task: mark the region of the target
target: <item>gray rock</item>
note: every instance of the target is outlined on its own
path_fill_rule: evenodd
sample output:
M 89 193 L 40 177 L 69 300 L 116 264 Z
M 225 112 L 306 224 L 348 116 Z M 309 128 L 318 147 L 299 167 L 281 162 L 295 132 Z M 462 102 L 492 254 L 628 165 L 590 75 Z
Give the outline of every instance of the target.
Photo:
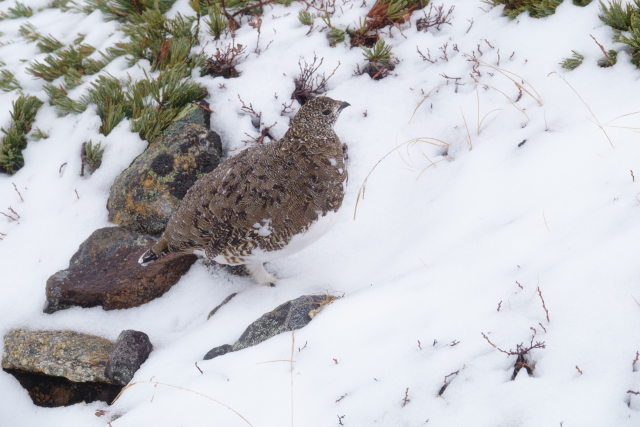
M 126 330 L 121 332 L 111 353 L 105 369 L 105 375 L 110 379 L 120 384 L 125 385 L 129 383 L 138 369 L 147 358 L 153 348 L 148 336 L 145 333 L 133 330 Z
M 89 307 L 100 306 L 107 310 L 134 307 L 145 303 L 163 294 L 172 287 L 197 259 L 194 255 L 167 256 L 145 267 L 138 264 L 138 258 L 156 241 L 152 237 L 146 236 L 118 227 L 107 227 L 95 231 L 79 248 L 70 261 L 68 269 L 57 272 L 48 279 L 46 286 L 46 303 L 44 311 L 50 313 L 73 306 Z
M 14 369 L 34 373 L 66 378 L 74 382 L 92 382 L 113 383 L 105 374 L 106 363 L 114 347 L 114 343 L 101 337 L 70 331 L 53 331 L 16 329 L 9 332 L 4 338 L 4 351 L 2 361 L 2 369 Z
M 207 360 L 220 356 L 229 352 L 239 350 L 256 345 L 270 338 L 283 332 L 299 329 L 307 325 L 322 307 L 334 301 L 336 297 L 329 295 L 306 295 L 287 302 L 279 306 L 272 311 L 265 314 L 249 325 L 238 340 L 232 345 L 228 344 L 213 348 L 203 358 Z
M 183 117 L 170 125 L 164 132 L 162 138 L 152 144 L 139 156 L 135 159 L 129 167 L 118 176 L 112 186 L 107 204 L 110 221 L 132 230 L 147 234 L 158 235 L 163 231 L 174 210 L 187 191 L 199 177 L 212 170 L 219 164 L 222 151 L 220 136 L 209 129 L 209 113 L 203 109 L 193 106 Z
M 91 402 L 97 400 L 111 402 L 126 383 L 124 379 L 130 379 L 147 357 L 151 349 L 151 345 L 146 334 L 135 331 L 123 331 L 115 344 L 101 337 L 66 330 L 62 331 L 31 330 L 17 329 L 5 334 L 2 364 L 2 368 L 14 376 L 27 391 L 35 404 L 41 406 L 62 406 L 80 402 Z M 109 365 L 113 367 L 107 372 Z

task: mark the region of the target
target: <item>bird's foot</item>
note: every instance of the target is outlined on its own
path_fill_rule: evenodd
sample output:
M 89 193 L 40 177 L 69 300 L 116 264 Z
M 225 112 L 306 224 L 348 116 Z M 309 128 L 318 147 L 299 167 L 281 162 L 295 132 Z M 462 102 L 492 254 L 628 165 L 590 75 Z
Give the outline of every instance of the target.
M 253 279 L 259 284 L 274 287 L 276 281 L 276 277 L 270 273 L 264 268 L 264 264 L 260 263 L 254 264 L 246 264 L 246 268 Z

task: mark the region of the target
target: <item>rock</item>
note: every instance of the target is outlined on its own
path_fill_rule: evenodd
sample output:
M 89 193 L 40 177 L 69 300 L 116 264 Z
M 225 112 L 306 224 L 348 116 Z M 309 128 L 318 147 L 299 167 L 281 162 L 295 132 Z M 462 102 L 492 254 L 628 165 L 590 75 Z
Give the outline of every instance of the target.
M 117 177 L 111 189 L 107 205 L 110 221 L 132 230 L 147 234 L 157 235 L 161 234 L 173 212 L 186 192 L 199 177 L 212 170 L 219 164 L 222 151 L 220 136 L 209 129 L 209 112 L 194 105 L 183 117 L 170 125 L 159 140 L 151 145 L 133 161 L 131 165 Z
M 105 375 L 106 364 L 114 345 L 111 341 L 100 337 L 69 331 L 47 331 L 39 330 L 33 331 L 18 329 L 9 332 L 4 338 L 4 352 L 2 362 L 3 369 L 15 369 L 28 372 L 66 378 L 74 382 L 94 382 L 113 383 Z
M 175 284 L 197 259 L 194 255 L 169 255 L 145 267 L 138 263 L 139 258 L 155 241 L 152 237 L 146 236 L 118 227 L 106 227 L 95 231 L 79 248 L 70 261 L 69 267 L 52 275 L 48 280 L 46 286 L 46 304 L 43 312 L 50 313 L 73 306 L 89 307 L 102 306 L 105 310 L 128 308 L 138 306 L 162 295 Z
M 265 314 L 249 325 L 237 341 L 232 345 L 228 344 L 213 348 L 204 357 L 205 361 L 229 352 L 239 350 L 256 345 L 270 338 L 283 332 L 299 329 L 307 325 L 316 314 L 326 305 L 334 301 L 336 297 L 329 295 L 306 295 L 287 302 L 279 306 L 272 311 Z
M 121 333 L 116 343 L 97 336 L 65 330 L 61 331 L 29 330 L 17 329 L 5 334 L 2 368 L 7 372 L 13 375 L 28 392 L 35 404 L 41 406 L 62 406 L 80 402 L 91 402 L 97 400 L 111 402 L 132 377 L 152 349 L 146 333 L 128 330 Z M 111 372 L 107 372 L 111 365 Z
M 121 332 L 111 353 L 105 369 L 105 375 L 110 379 L 120 384 L 125 385 L 129 383 L 133 377 L 135 373 L 146 359 L 152 350 L 152 346 L 148 336 L 142 332 L 131 330 L 126 330 Z

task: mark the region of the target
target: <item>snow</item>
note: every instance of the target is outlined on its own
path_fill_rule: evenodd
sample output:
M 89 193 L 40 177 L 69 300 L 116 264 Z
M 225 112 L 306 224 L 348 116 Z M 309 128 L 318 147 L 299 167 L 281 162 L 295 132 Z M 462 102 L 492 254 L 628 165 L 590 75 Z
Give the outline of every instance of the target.
M 247 58 L 239 64 L 240 78 L 228 79 L 193 76 L 209 89 L 213 129 L 221 134 L 225 150 L 233 154 L 246 146 L 246 133 L 256 134 L 237 97 L 251 103 L 277 138 L 285 133 L 289 120 L 279 112 L 289 100 L 300 59 L 325 58 L 321 70 L 328 73 L 339 63 L 327 95 L 350 103 L 336 124 L 336 132 L 349 147 L 347 195 L 335 225 L 324 237 L 300 252 L 267 265 L 280 279 L 274 289 L 197 264 L 164 296 L 138 308 L 110 311 L 74 308 L 47 315 L 42 312 L 46 279 L 64 267 L 81 242 L 94 230 L 108 225 L 106 203 L 112 180 L 146 147 L 124 121 L 107 137 L 101 136 L 95 110 L 59 118 L 49 104 L 39 111 L 35 125 L 51 135 L 24 150 L 26 166 L 13 176 L 0 175 L 0 211 L 7 213 L 10 205 L 21 217 L 16 223 L 0 217 L 0 269 L 0 334 L 17 327 L 56 329 L 67 328 L 115 339 L 123 328 L 147 332 L 155 348 L 130 385 L 112 407 L 100 402 L 60 408 L 37 408 L 12 376 L 0 373 L 0 425 L 104 426 L 117 414 L 111 426 L 327 426 L 343 424 L 347 426 L 622 426 L 640 423 L 640 397 L 626 391 L 640 389 L 640 374 L 631 368 L 640 345 L 639 272 L 636 255 L 640 249 L 640 153 L 636 89 L 640 73 L 622 51 L 614 68 L 598 68 L 596 62 L 602 53 L 588 35 L 613 48 L 612 30 L 599 22 L 597 1 L 582 9 L 565 0 L 551 17 L 537 20 L 523 15 L 513 22 L 483 2 L 456 1 L 452 25 L 421 34 L 414 25 L 421 12 L 413 13 L 411 26 L 383 31 L 399 62 L 392 75 L 376 82 L 353 71 L 365 63 L 360 50 L 343 43 L 330 48 L 318 17 L 311 32 L 296 19 L 301 5 L 266 7 L 259 42 L 254 29 L 245 23 L 234 40 L 247 47 Z M 68 43 L 81 31 L 100 50 L 123 38 L 114 22 L 105 22 L 98 11 L 88 15 L 45 9 L 28 18 L 0 21 L 1 40 L 14 42 L 0 47 L 0 56 L 26 91 L 45 99 L 42 83 L 24 72 L 28 61 L 46 56 L 17 36 L 18 27 L 28 21 Z M 344 296 L 320 312 L 307 327 L 207 362 L 201 358 L 210 348 L 235 341 L 250 322 L 284 302 L 306 293 L 326 293 Z M 524 369 L 511 381 L 515 358 L 493 348 L 481 334 L 506 351 L 531 340 L 532 328 L 547 347 L 530 351 L 535 373 L 529 378 Z M 81 142 L 90 139 L 106 146 L 102 166 L 90 177 L 79 178 Z M 365 15 L 373 0 L 343 4 L 332 18 L 333 25 L 351 25 Z M 121 78 L 140 76 L 147 65 L 130 67 L 121 57 L 104 70 Z M 585 55 L 584 65 L 568 73 L 557 64 L 574 49 Z M 17 94 L 0 92 L 0 126 L 9 125 L 9 105 Z M 474 65 L 466 59 L 474 52 L 482 62 L 478 86 L 470 76 Z M 415 48 L 438 57 L 445 42 L 449 60 L 422 61 Z M 207 313 L 233 291 L 239 294 L 207 321 Z M 187 0 L 178 0 L 168 15 L 191 13 Z M 206 52 L 215 51 L 216 44 L 202 34 Z M 443 394 L 437 396 L 448 374 L 456 372 Z M 360 187 L 367 176 L 365 198 L 357 202 Z M 518 90 L 512 79 L 527 89 L 517 102 Z M 442 75 L 461 78 L 458 88 Z M 29 1 L 35 8 L 48 2 Z M 0 11 L 14 5 L 3 1 Z

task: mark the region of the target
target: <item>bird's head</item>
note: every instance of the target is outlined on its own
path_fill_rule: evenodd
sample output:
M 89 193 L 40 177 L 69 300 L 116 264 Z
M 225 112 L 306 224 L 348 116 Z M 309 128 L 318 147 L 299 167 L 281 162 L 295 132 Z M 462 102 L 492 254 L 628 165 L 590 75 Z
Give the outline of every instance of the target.
M 291 127 L 309 128 L 311 132 L 315 129 L 322 127 L 331 127 L 336 121 L 342 110 L 350 105 L 349 103 L 332 99 L 332 98 L 322 96 L 313 98 L 306 102 L 291 121 Z

